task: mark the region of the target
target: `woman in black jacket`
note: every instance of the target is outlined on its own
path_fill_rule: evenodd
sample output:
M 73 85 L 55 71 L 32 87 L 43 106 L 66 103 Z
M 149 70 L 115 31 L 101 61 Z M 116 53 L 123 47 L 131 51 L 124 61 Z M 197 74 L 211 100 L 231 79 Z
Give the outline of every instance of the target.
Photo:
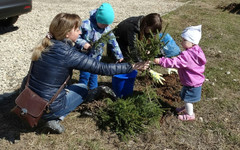
M 127 61 L 141 62 L 143 60 L 142 59 L 139 55 L 138 49 L 136 48 L 135 43 L 138 40 L 136 39 L 141 40 L 145 37 L 148 40 L 151 36 L 151 32 L 159 38 L 163 36 L 163 33 L 158 33 L 162 31 L 162 24 L 163 22 L 161 17 L 160 14 L 156 13 L 151 13 L 145 16 L 141 15 L 141 16 L 130 17 L 120 22 L 117 26 L 114 31 L 115 36 L 117 37 L 117 41 L 122 52 L 124 56 L 124 60 Z M 172 38 L 167 32 L 164 36 L 161 41 L 165 43 L 166 44 L 161 51 L 161 54 L 165 57 L 172 57 L 176 56 L 180 53 L 180 49 Z M 154 80 L 158 83 L 165 84 L 162 82 L 166 80 L 161 76 L 163 75 L 152 70 L 148 71 L 152 76 Z M 176 69 L 168 68 L 168 73 L 170 74 L 173 72 L 177 72 L 177 70 Z M 109 50 L 107 55 L 111 55 Z
M 139 53 L 135 47 L 135 42 L 137 37 L 140 41 L 144 36 L 147 38 L 150 36 L 150 31 L 154 34 L 161 31 L 162 29 L 162 20 L 160 14 L 156 13 L 152 13 L 145 16 L 141 16 L 131 17 L 124 20 L 119 23 L 114 31 L 115 36 L 117 37 L 117 41 L 124 56 L 125 61 L 128 61 L 130 56 L 134 62 L 138 62 L 142 60 L 141 59 L 138 54 L 140 54 Z
M 69 75 L 72 76 L 72 70 L 75 69 L 81 70 L 97 74 L 106 75 L 112 75 L 119 74 L 128 73 L 136 69 L 144 70 L 148 68 L 149 64 L 148 62 L 144 63 L 137 63 L 132 65 L 128 63 L 108 64 L 102 63 L 96 60 L 91 58 L 86 55 L 81 53 L 74 47 L 74 43 L 78 37 L 80 33 L 79 27 L 81 24 L 81 20 L 79 16 L 75 14 L 61 13 L 57 15 L 52 21 L 49 28 L 49 32 L 45 38 L 42 41 L 40 45 L 34 48 L 32 56 L 32 61 L 33 63 L 29 83 L 29 88 L 47 101 L 49 101 L 57 91 Z M 47 121 L 45 127 L 56 133 L 60 133 L 64 132 L 64 127 L 58 122 L 62 119 L 84 101 L 83 100 L 87 95 L 88 91 L 86 85 L 79 83 L 68 86 L 62 90 L 54 102 L 50 106 L 50 113 L 45 113 L 41 118 Z

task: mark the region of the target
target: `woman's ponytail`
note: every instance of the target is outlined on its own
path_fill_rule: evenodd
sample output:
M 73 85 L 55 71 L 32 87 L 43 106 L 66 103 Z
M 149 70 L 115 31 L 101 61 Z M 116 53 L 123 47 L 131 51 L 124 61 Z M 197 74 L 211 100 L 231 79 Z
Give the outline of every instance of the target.
M 51 46 L 52 46 L 52 42 L 50 40 L 52 37 L 47 36 L 49 35 L 49 32 L 43 40 L 42 40 L 40 44 L 33 49 L 32 57 L 32 61 L 34 61 L 38 60 L 41 56 L 42 52 L 44 52 L 48 51 L 48 47 Z

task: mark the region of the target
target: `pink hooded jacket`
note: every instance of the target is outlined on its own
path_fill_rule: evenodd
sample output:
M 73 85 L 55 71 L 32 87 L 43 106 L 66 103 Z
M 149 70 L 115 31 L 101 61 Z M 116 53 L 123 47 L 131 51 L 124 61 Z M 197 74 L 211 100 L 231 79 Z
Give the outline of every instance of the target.
M 177 68 L 178 70 L 179 77 L 182 84 L 182 85 L 187 86 L 197 87 L 202 86 L 203 83 L 205 79 L 205 77 L 203 74 L 205 69 L 206 59 L 204 54 L 201 48 L 197 45 L 194 46 L 180 53 L 181 54 L 176 57 L 172 58 L 166 58 L 164 57 L 160 58 L 160 62 L 159 63 L 162 67 L 169 68 Z

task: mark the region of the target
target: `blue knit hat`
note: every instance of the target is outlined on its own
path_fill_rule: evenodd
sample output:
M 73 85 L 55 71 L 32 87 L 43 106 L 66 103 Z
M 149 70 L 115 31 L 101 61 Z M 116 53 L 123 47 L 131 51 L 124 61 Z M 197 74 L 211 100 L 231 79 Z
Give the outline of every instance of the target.
M 108 3 L 103 3 L 97 10 L 96 14 L 96 18 L 97 22 L 102 24 L 106 24 L 108 25 L 113 23 L 114 19 L 114 12 L 112 6 Z

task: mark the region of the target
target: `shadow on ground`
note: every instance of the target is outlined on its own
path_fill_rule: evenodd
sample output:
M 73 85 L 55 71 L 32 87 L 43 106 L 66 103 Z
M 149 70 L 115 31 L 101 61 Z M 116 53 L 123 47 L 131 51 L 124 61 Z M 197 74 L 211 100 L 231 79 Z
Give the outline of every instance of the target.
M 15 106 L 15 98 L 18 96 L 19 90 L 17 90 L 13 92 L 12 95 L 8 94 L 9 96 L 0 101 L 0 123 L 1 121 L 0 128 L 0 139 L 4 139 L 9 141 L 13 143 L 15 143 L 15 140 L 20 140 L 20 135 L 21 133 L 25 133 L 33 131 L 34 130 L 26 126 L 26 124 L 21 121 L 15 114 L 11 113 L 11 109 Z
M 231 13 L 236 14 L 240 14 L 240 3 L 232 3 L 226 6 L 219 6 L 216 8 L 222 9 L 224 11 L 229 11 Z
M 6 33 L 15 31 L 19 29 L 19 27 L 15 26 L 11 25 L 13 26 L 0 26 L 0 35 L 2 35 Z

